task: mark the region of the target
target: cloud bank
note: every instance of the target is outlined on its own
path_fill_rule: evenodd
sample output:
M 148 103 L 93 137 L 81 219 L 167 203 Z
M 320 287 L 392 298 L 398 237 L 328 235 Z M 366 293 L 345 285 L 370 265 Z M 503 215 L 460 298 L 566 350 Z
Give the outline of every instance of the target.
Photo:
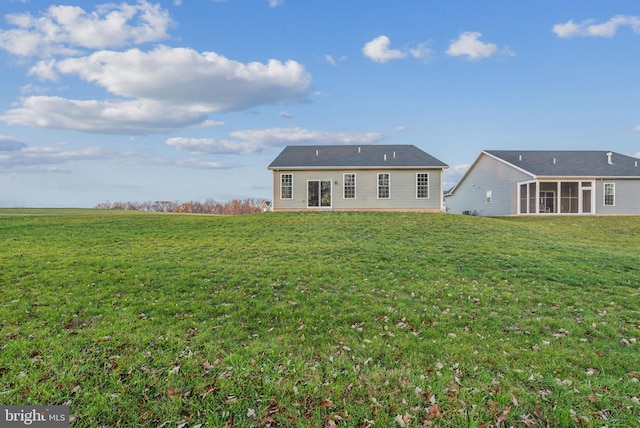
M 195 154 L 248 154 L 263 153 L 274 147 L 283 147 L 289 145 L 328 145 L 371 144 L 383 138 L 382 134 L 373 132 L 363 133 L 334 133 L 326 131 L 305 129 L 297 127 L 291 128 L 276 128 L 253 130 L 245 130 L 233 131 L 229 133 L 233 140 L 218 140 L 206 138 L 190 138 L 178 137 L 166 139 L 166 144 L 180 150 Z
M 311 76 L 301 64 L 292 60 L 241 63 L 213 52 L 199 52 L 193 49 L 160 45 L 148 50 L 133 48 L 122 51 L 105 49 L 157 41 L 168 38 L 167 30 L 172 23 L 167 11 L 159 5 L 142 0 L 134 4 L 108 4 L 96 6 L 94 12 L 87 12 L 80 7 L 52 6 L 37 16 L 26 14 L 8 15 L 9 23 L 18 28 L 0 32 L 0 47 L 15 55 L 42 57 L 27 72 L 45 83 L 58 84 L 63 79 L 71 79 L 104 89 L 109 95 L 108 99 L 76 99 L 38 94 L 21 98 L 15 107 L 0 115 L 0 119 L 8 124 L 111 134 L 140 134 L 163 133 L 190 126 L 209 123 L 208 116 L 213 113 L 239 111 L 263 105 L 306 102 L 311 88 Z
M 552 27 L 552 31 L 560 38 L 589 37 L 596 37 L 609 38 L 615 36 L 618 30 L 624 27 L 628 27 L 636 34 L 640 34 L 640 16 L 617 15 L 603 23 L 597 23 L 592 19 L 576 23 L 572 20 L 567 21 L 566 23 L 556 24 Z
M 113 48 L 162 40 L 169 37 L 167 31 L 173 23 L 167 11 L 159 5 L 142 0 L 134 4 L 109 4 L 97 5 L 93 13 L 76 6 L 51 6 L 46 10 L 35 16 L 29 13 L 6 15 L 7 22 L 17 28 L 0 32 L 0 47 L 15 55 L 48 57 L 56 55 L 76 55 L 83 49 L 94 49 Z

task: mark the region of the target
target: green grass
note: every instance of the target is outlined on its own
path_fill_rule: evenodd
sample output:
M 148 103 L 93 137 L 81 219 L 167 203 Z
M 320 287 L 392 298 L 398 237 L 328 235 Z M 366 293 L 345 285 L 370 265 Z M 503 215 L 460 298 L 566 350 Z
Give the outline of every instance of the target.
M 640 217 L 486 218 L 450 215 L 382 213 L 330 213 L 264 214 L 230 217 L 80 210 L 6 210 L 0 210 L 0 404 L 69 404 L 74 426 L 240 426 L 456 426 L 637 426 L 640 422 L 640 354 L 637 341 L 640 329 Z

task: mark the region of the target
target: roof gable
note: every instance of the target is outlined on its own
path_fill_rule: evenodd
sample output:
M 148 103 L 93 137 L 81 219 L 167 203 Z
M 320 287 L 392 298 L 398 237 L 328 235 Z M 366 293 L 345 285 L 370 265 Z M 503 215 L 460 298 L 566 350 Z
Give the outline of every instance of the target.
M 382 168 L 405 168 L 416 167 L 447 168 L 446 164 L 412 145 L 315 145 L 313 146 L 287 146 L 268 167 L 269 169 L 292 168 L 371 168 L 375 167 Z
M 538 177 L 640 177 L 640 167 L 636 158 L 613 152 L 605 151 L 534 151 L 502 150 L 485 150 L 484 152 L 515 167 Z

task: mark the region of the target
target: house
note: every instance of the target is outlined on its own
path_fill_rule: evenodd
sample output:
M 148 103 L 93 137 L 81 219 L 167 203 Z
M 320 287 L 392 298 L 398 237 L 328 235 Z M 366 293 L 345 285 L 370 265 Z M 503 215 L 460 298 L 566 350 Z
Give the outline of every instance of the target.
M 261 208 L 262 212 L 268 212 L 272 211 L 272 205 L 270 200 L 263 200 L 260 205 L 260 210 Z
M 446 210 L 451 213 L 492 216 L 503 215 L 522 215 L 537 214 L 541 215 L 584 214 L 640 214 L 640 167 L 636 158 L 609 151 L 534 151 L 512 150 L 483 150 L 462 178 L 445 196 Z
M 441 212 L 443 208 L 442 174 L 447 165 L 413 145 L 322 145 L 318 146 L 287 146 L 267 168 L 273 172 L 273 189 L 272 210 L 277 211 L 304 211 L 323 210 L 346 211 L 406 211 Z

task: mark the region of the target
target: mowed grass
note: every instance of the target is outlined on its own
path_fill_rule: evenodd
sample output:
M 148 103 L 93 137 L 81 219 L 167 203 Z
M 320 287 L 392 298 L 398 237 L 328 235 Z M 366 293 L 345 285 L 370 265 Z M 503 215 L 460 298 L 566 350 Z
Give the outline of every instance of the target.
M 243 427 L 282 426 L 328 427 L 461 426 L 638 426 L 640 422 L 640 288 L 640 217 L 608 217 L 487 218 L 415 213 L 274 213 L 231 217 L 78 210 L 0 210 L 0 404 L 68 404 L 74 427 L 115 426 Z

